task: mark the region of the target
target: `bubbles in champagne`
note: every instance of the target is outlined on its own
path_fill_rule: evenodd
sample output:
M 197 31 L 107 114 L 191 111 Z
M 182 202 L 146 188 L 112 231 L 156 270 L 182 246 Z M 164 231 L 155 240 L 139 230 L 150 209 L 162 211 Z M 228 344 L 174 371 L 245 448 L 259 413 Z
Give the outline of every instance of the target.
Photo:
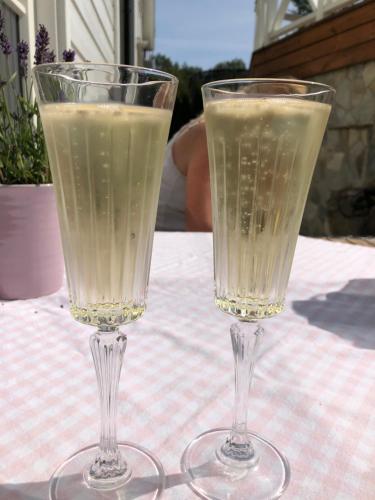
M 77 320 L 90 324 L 116 325 L 137 319 L 144 312 L 151 255 L 152 243 L 165 147 L 172 112 L 160 109 L 116 104 L 84 104 L 62 103 L 41 106 L 41 113 L 48 151 L 57 197 L 72 314 Z
M 282 309 L 296 242 L 313 171 L 330 111 L 329 105 L 297 99 L 269 98 L 230 99 L 210 102 L 206 105 L 205 113 L 209 151 L 211 184 L 213 207 L 216 302 L 220 309 L 231 314 L 248 319 L 261 318 L 279 313 Z

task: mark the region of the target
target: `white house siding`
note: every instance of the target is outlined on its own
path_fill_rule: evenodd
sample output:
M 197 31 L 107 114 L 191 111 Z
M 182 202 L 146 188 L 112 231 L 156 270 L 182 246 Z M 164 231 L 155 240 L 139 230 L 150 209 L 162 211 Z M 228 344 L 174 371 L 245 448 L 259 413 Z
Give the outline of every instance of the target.
M 114 4 L 109 0 L 70 0 L 71 6 L 68 12 L 68 22 L 70 23 L 71 43 L 71 47 L 76 51 L 77 59 L 86 60 L 93 62 L 115 62 L 116 57 L 115 42 L 114 9 Z
M 77 60 L 97 62 L 120 63 L 120 0 L 3 0 L 19 17 L 19 38 L 28 41 L 30 45 L 29 66 L 33 65 L 35 33 L 41 23 L 47 27 L 50 37 L 50 47 L 55 51 L 58 61 L 62 61 L 62 53 L 65 48 L 75 49 L 77 56 Z M 131 23 L 133 40 L 128 42 L 133 49 L 132 64 L 143 64 L 144 50 L 152 50 L 154 43 L 154 6 L 155 0 L 133 0 L 132 16 Z
M 34 0 L 35 8 L 35 25 L 45 24 L 49 31 L 51 39 L 51 46 L 56 52 L 60 61 L 62 52 L 66 47 L 76 50 L 76 60 L 96 62 L 119 62 L 119 17 L 118 13 L 119 5 L 119 0 Z

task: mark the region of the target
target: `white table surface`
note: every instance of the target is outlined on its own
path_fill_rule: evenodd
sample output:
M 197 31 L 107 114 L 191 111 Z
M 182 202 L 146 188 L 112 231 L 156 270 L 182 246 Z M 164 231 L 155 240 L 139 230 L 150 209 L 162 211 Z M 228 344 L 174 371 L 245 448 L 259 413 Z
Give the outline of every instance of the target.
M 375 493 L 375 249 L 300 237 L 289 286 L 286 310 L 280 316 L 263 322 L 266 332 L 259 352 L 249 410 L 249 428 L 273 442 L 287 457 L 291 465 L 291 482 L 283 500 L 374 500 Z M 229 330 L 232 319 L 216 309 L 213 302 L 212 243 L 210 234 L 177 233 L 156 233 L 147 312 L 138 322 L 124 327 L 129 339 L 120 385 L 118 420 L 118 438 L 144 445 L 158 455 L 167 473 L 167 488 L 163 498 L 181 500 L 197 498 L 184 483 L 179 466 L 181 453 L 192 438 L 210 428 L 230 425 L 233 400 L 233 367 Z M 67 308 L 67 291 L 64 287 L 56 294 L 38 299 L 0 303 L 0 336 L 1 340 L 0 373 L 0 499 L 46 499 L 48 494 L 48 478 L 58 464 L 78 449 L 98 441 L 98 403 L 96 382 L 88 342 L 88 334 L 94 330 L 74 322 Z

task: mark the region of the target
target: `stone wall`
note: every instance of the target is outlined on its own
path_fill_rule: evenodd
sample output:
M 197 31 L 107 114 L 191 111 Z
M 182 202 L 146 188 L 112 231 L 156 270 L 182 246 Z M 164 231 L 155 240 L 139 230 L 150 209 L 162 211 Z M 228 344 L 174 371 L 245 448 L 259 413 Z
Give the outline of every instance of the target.
M 312 182 L 301 228 L 301 234 L 315 236 L 375 235 L 375 64 L 375 60 L 317 76 L 310 79 L 330 85 L 336 89 L 335 102 Z

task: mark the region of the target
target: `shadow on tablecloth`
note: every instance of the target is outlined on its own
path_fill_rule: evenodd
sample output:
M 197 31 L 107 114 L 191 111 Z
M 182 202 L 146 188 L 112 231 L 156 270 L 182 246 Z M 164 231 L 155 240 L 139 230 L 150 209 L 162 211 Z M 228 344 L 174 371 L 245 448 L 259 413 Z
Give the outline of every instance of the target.
M 324 330 L 327 330 L 348 340 L 354 345 L 360 348 L 367 349 L 375 349 L 375 279 L 355 279 L 349 281 L 342 289 L 323 295 L 314 296 L 308 300 L 294 301 L 292 304 L 293 310 L 298 314 L 307 318 L 310 324 Z
M 49 481 L 44 482 L 37 482 L 0 485 L 0 500 L 48 500 L 49 494 Z M 128 493 L 125 500 L 135 500 L 143 496 L 148 493 L 153 493 L 158 480 L 154 475 L 149 477 L 141 478 L 134 477 L 127 483 Z M 222 466 L 215 461 L 205 463 L 198 467 L 194 468 L 194 477 L 214 477 L 222 473 L 221 468 Z M 183 484 L 188 485 L 191 477 L 186 473 L 176 473 L 174 474 L 167 474 L 165 478 L 165 491 L 172 488 Z M 80 483 L 83 481 L 81 473 L 76 475 L 67 477 L 69 482 Z M 92 500 L 93 496 L 89 489 L 86 494 L 81 494 L 79 500 Z M 99 495 L 102 500 L 113 498 L 111 491 L 107 495 L 105 491 L 100 491 Z M 75 495 L 74 500 L 78 500 Z
M 46 482 L 34 482 L 30 483 L 8 484 L 0 485 L 0 500 L 48 500 L 49 496 L 49 485 L 48 481 Z

